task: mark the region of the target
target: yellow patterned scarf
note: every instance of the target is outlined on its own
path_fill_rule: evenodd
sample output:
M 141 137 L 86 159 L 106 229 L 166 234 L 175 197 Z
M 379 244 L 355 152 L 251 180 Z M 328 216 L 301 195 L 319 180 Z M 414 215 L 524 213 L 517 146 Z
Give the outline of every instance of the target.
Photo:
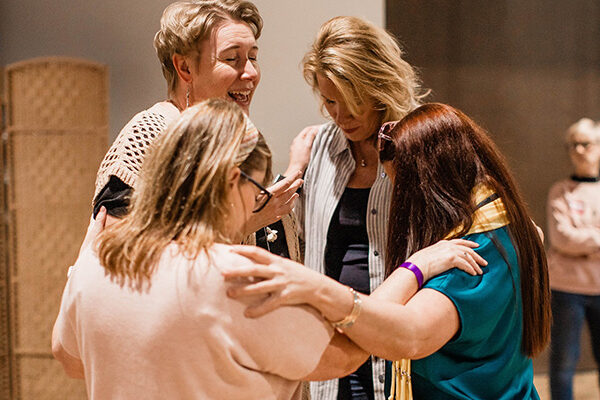
M 494 230 L 506 226 L 509 222 L 507 212 L 501 198 L 497 197 L 494 199 L 495 193 L 492 189 L 485 185 L 480 185 L 473 189 L 474 194 L 475 204 L 485 203 L 473 213 L 473 223 L 466 235 Z M 387 400 L 412 400 L 411 369 L 411 359 L 403 359 L 392 363 L 392 376 L 390 396 Z M 461 231 L 463 227 L 458 227 L 445 237 L 445 239 L 451 238 Z

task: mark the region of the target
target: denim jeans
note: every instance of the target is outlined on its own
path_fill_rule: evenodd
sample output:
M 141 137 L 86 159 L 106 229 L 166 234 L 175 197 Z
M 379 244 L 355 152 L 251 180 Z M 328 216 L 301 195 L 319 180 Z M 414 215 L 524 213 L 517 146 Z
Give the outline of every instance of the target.
M 593 354 L 597 365 L 600 365 L 600 295 L 592 296 L 562 292 L 552 290 L 552 307 L 553 321 L 551 337 L 550 368 L 550 383 L 552 400 L 573 400 L 572 380 L 580 354 L 580 339 L 584 320 L 586 320 L 591 334 Z

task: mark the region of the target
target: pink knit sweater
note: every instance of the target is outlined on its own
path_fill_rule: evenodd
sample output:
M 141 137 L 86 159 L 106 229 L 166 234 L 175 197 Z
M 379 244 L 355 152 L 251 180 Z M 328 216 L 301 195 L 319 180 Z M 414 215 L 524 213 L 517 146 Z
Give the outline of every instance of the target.
M 551 287 L 556 290 L 587 295 L 600 295 L 600 182 L 579 182 L 569 179 L 557 183 L 550 189 L 547 210 L 548 215 L 549 235 L 551 246 L 548 257 Z

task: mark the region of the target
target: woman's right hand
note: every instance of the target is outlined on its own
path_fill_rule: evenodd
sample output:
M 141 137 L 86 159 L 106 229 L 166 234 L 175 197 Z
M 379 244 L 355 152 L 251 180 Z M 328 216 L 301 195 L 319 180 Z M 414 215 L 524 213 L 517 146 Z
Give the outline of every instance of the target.
M 488 262 L 473 250 L 480 245 L 474 242 L 462 239 L 453 239 L 451 240 L 442 240 L 432 245 L 418 251 L 408 258 L 406 261 L 414 264 L 420 269 L 423 274 L 425 281 L 450 269 L 456 267 L 472 275 L 479 275 L 483 273 L 479 265 L 486 266 Z
M 271 224 L 279 220 L 283 216 L 292 212 L 296 199 L 300 196 L 296 193 L 303 183 L 301 171 L 297 171 L 266 189 L 273 195 L 271 199 L 261 211 L 252 215 L 248 220 L 245 227 L 245 232 L 246 236 L 251 234 L 262 228 Z

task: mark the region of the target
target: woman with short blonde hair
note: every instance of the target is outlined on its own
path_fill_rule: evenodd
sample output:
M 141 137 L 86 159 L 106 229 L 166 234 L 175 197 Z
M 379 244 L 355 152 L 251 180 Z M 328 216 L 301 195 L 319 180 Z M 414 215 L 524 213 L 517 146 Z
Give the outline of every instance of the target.
M 185 55 L 196 53 L 198 58 L 201 57 L 199 44 L 208 39 L 217 26 L 228 20 L 239 21 L 248 25 L 255 39 L 259 38 L 262 30 L 263 22 L 258 10 L 254 4 L 248 1 L 238 0 L 205 0 L 196 2 L 186 1 L 181 1 L 173 3 L 164 10 L 161 20 L 161 27 L 154 37 L 154 46 L 161 64 L 164 77 L 167 81 L 170 92 L 174 92 L 179 84 L 176 68 L 173 63 L 174 54 Z
M 554 183 L 548 194 L 547 213 L 550 247 L 548 254 L 554 323 L 552 327 L 550 359 L 550 386 L 552 399 L 573 399 L 573 378 L 579 358 L 581 331 L 585 321 L 589 327 L 593 352 L 597 367 L 600 366 L 600 168 L 600 124 L 588 118 L 582 118 L 568 128 L 566 134 L 566 146 L 573 169 L 571 176 Z
M 121 131 L 102 161 L 97 176 L 93 204 L 93 212 L 95 217 L 102 207 L 106 207 L 110 222 L 127 214 L 130 198 L 136 189 L 139 172 L 144 162 L 147 149 L 186 108 L 209 98 L 220 98 L 238 104 L 248 116 L 252 99 L 261 77 L 258 61 L 258 47 L 257 40 L 260 36 L 263 23 L 257 8 L 252 2 L 244 0 L 196 0 L 175 2 L 166 7 L 161 18 L 160 27 L 154 38 L 154 45 L 167 85 L 166 99 L 135 115 Z M 309 149 L 300 142 L 290 153 L 292 158 L 285 174 L 287 178 L 271 187 L 273 198 L 269 205 L 259 213 L 254 214 L 247 226 L 247 233 L 254 240 L 254 232 L 258 232 L 258 244 L 279 254 L 299 260 L 300 254 L 295 221 L 291 214 L 297 190 L 303 181 L 298 179 L 308 160 Z M 279 231 L 278 237 L 271 242 L 264 243 L 271 224 L 274 231 Z

